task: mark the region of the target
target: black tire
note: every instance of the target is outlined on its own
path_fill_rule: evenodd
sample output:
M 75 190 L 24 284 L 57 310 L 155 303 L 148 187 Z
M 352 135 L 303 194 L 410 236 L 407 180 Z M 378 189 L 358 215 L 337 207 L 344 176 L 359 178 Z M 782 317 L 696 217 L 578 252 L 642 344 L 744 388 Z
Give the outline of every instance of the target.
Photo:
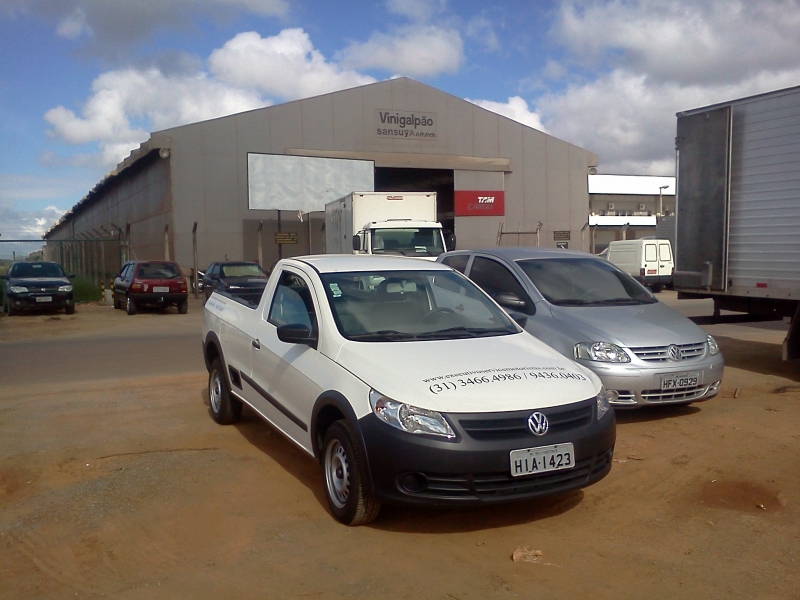
M 182 300 L 177 304 L 179 314 L 187 314 L 188 310 L 188 300 Z
M 330 425 L 324 436 L 322 450 L 323 483 L 329 506 L 334 517 L 344 525 L 357 526 L 369 523 L 377 517 L 380 509 L 380 504 L 368 489 L 365 468 L 365 462 L 356 448 L 352 431 L 346 420 L 339 420 Z
M 210 411 L 213 418 L 218 424 L 227 425 L 235 423 L 240 420 L 242 411 L 242 402 L 232 396 L 225 372 L 223 362 L 221 358 L 217 358 L 212 362 L 209 372 L 208 388 Z
M 8 316 L 15 316 L 18 312 L 12 307 L 10 302 L 6 301 L 5 304 L 5 312 L 6 312 Z
M 118 299 L 115 293 L 113 296 L 113 309 L 118 310 L 122 309 L 122 304 Z
M 658 293 L 662 291 L 664 286 L 663 284 L 654 284 L 650 286 L 653 293 Z
M 65 309 L 65 313 L 69 315 L 70 315 L 74 314 L 76 309 L 74 304 L 69 304 Z
M 126 313 L 129 315 L 135 315 L 137 311 L 137 307 L 135 302 L 130 296 L 126 296 Z

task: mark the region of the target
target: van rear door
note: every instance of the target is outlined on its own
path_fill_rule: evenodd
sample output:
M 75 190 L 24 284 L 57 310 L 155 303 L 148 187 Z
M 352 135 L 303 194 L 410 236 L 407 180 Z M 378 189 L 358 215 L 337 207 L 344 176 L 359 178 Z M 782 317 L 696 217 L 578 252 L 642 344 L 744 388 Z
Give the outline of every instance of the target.
M 644 244 L 643 261 L 645 280 L 659 276 L 659 260 L 658 247 L 657 243 L 648 241 Z
M 666 276 L 668 277 L 672 275 L 674 264 L 670 242 L 666 240 L 664 241 L 659 241 L 658 246 L 659 261 L 658 262 L 659 276 Z

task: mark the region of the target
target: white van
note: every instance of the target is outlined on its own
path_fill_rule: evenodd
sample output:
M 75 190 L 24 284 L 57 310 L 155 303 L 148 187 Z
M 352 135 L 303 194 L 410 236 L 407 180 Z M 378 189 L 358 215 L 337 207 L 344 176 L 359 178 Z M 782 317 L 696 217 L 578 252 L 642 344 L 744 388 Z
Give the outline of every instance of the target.
M 671 285 L 674 268 L 674 261 L 670 241 L 666 239 L 643 238 L 632 240 L 614 241 L 610 242 L 607 250 L 606 259 L 649 287 L 655 292 L 659 292 L 666 285 Z

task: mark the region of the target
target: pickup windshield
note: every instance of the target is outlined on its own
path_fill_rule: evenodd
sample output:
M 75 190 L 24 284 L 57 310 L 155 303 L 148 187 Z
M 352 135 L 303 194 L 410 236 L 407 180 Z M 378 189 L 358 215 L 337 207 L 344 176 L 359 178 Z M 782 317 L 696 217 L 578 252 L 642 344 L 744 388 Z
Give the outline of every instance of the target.
M 650 292 L 631 277 L 606 261 L 592 257 L 582 258 L 562 258 L 532 259 L 516 261 L 543 297 L 552 304 L 563 306 L 610 306 L 648 304 L 657 302 Z
M 372 237 L 371 244 L 373 254 L 401 254 L 407 256 L 438 256 L 444 252 L 441 230 L 437 228 L 413 228 L 384 228 L 372 230 Z
M 491 302 L 474 284 L 459 273 L 446 271 L 381 271 L 377 272 L 353 272 L 320 274 L 339 331 L 345 337 L 354 341 L 379 342 L 456 339 L 514 334 L 520 331 L 514 322 Z

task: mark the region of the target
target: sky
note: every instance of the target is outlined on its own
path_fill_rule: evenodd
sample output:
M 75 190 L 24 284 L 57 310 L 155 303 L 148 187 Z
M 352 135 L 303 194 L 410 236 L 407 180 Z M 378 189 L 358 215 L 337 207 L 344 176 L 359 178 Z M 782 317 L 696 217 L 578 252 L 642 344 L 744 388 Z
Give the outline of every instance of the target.
M 0 239 L 36 239 L 154 131 L 405 75 L 599 154 L 600 174 L 674 176 L 676 112 L 800 84 L 800 0 L 469 0 L 0 0 Z

